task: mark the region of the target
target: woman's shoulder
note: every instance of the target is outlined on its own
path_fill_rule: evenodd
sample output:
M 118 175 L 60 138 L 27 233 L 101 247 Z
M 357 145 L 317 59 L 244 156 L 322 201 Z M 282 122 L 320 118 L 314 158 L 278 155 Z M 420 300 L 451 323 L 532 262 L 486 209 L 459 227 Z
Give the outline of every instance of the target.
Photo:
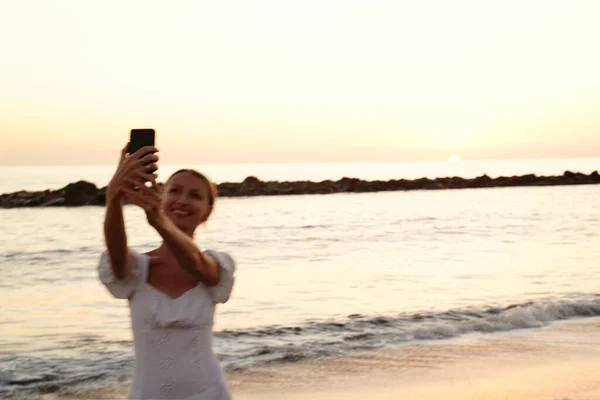
M 227 252 L 214 250 L 205 250 L 204 253 L 209 255 L 215 259 L 219 267 L 220 274 L 220 279 L 218 284 L 209 288 L 209 291 L 215 303 L 224 303 L 228 301 L 231 295 L 235 281 L 236 263 L 231 255 Z
M 128 249 L 129 253 L 132 258 L 132 269 L 125 278 L 119 279 L 114 273 L 108 250 L 102 252 L 97 268 L 100 280 L 115 297 L 120 298 L 127 298 L 131 297 L 139 285 L 146 280 L 147 276 L 149 260 L 149 256 L 134 250 Z

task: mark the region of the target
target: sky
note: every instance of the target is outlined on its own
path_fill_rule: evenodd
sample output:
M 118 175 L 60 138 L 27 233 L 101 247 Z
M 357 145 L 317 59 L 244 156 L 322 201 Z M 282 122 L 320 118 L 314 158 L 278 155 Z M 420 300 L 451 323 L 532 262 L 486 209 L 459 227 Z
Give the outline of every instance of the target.
M 333 162 L 443 160 L 455 154 L 465 159 L 600 157 L 600 30 L 598 1 L 505 1 L 261 0 L 221 1 L 0 0 L 0 165 L 105 165 L 114 163 L 132 128 L 156 128 L 162 163 Z

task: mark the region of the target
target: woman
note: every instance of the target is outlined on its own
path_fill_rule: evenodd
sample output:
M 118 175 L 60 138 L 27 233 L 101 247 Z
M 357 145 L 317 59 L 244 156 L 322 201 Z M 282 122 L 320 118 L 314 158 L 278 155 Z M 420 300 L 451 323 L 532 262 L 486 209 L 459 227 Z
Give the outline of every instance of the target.
M 212 333 L 215 305 L 228 301 L 233 286 L 235 265 L 231 257 L 226 253 L 199 249 L 194 240 L 195 230 L 211 215 L 216 195 L 215 186 L 200 173 L 190 170 L 180 170 L 170 177 L 161 191 L 156 184 L 156 176 L 147 172 L 157 168 L 158 155 L 155 147 L 146 147 L 131 155 L 127 155 L 127 145 L 122 151 L 119 166 L 106 191 L 106 210 L 104 229 L 107 250 L 102 254 L 98 268 L 100 280 L 115 298 L 128 299 L 133 330 L 135 353 L 135 369 L 129 399 L 163 399 L 228 400 L 230 396 L 222 371 L 212 349 Z M 123 213 L 124 199 L 144 209 L 149 223 L 162 237 L 162 244 L 156 249 L 142 255 L 128 248 Z

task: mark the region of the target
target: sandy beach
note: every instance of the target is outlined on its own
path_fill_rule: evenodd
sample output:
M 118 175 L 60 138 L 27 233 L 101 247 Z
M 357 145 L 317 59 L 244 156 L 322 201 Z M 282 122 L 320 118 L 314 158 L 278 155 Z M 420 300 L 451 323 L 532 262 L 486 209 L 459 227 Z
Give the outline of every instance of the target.
M 595 320 L 558 323 L 549 328 L 490 335 L 476 335 L 447 342 L 430 343 L 377 353 L 248 371 L 230 376 L 236 399 L 247 400 L 270 399 L 390 399 L 533 399 L 600 399 L 600 320 Z
M 229 372 L 228 377 L 234 400 L 309 400 L 341 399 L 356 400 L 370 399 L 379 400 L 412 399 L 427 400 L 452 399 L 525 400 L 600 400 L 600 318 L 556 323 L 549 327 L 535 330 L 524 330 L 495 334 L 477 334 L 453 340 L 424 343 L 385 351 L 357 354 L 353 356 L 337 357 Z M 81 393 L 77 398 L 99 398 L 108 399 L 125 398 L 127 389 L 122 387 L 109 391 Z

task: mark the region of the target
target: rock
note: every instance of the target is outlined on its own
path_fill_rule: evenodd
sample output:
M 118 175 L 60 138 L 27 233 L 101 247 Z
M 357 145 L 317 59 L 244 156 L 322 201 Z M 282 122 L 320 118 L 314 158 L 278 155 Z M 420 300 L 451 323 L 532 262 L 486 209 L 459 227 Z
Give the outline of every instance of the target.
M 232 197 L 238 195 L 238 191 L 240 184 L 236 183 L 225 182 L 217 185 L 217 189 L 219 197 Z
M 94 205 L 103 205 L 105 204 L 106 196 L 106 187 L 104 187 L 97 191 L 94 202 Z
M 422 190 L 428 189 L 432 189 L 434 186 L 434 181 L 428 178 L 421 178 L 412 181 L 415 186 L 413 187 L 416 189 L 424 189 Z
M 532 184 L 537 182 L 538 181 L 538 177 L 534 174 L 529 174 L 527 175 L 526 175 L 515 177 L 514 181 L 518 183 L 519 184 Z
M 337 185 L 338 190 L 342 192 L 352 192 L 359 182 L 359 180 L 360 179 L 343 177 L 342 179 L 338 181 L 336 187 Z
M 574 173 L 570 171 L 566 171 L 563 176 L 565 179 L 565 183 L 570 184 L 587 183 L 590 178 L 586 175 L 581 173 Z
M 328 194 L 335 193 L 336 189 L 335 181 L 330 180 L 326 180 L 321 182 L 311 183 L 309 182 L 306 186 L 304 192 L 306 194 Z
M 68 185 L 62 190 L 64 198 L 64 206 L 81 206 L 90 204 L 96 197 L 98 189 L 94 184 L 84 181 L 79 181 Z
M 248 196 L 260 194 L 265 185 L 266 184 L 254 176 L 249 176 L 242 182 L 239 188 L 238 192 L 242 195 Z
M 486 174 L 472 179 L 467 179 L 459 177 L 445 177 L 433 179 L 423 178 L 412 180 L 402 179 L 383 181 L 365 181 L 354 178 L 345 177 L 337 181 L 327 180 L 319 182 L 303 181 L 277 181 L 265 182 L 253 176 L 248 177 L 240 183 L 224 182 L 216 186 L 220 197 L 291 195 L 343 193 L 347 192 L 356 193 L 391 191 L 457 189 L 472 188 L 528 186 L 578 185 L 587 184 L 600 184 L 600 174 L 596 170 L 589 175 L 567 171 L 559 176 L 551 176 L 539 177 L 533 174 L 519 176 L 491 178 Z M 0 208 L 11 208 L 15 207 L 105 205 L 106 187 L 99 189 L 93 184 L 85 181 L 77 181 L 60 190 L 35 192 L 21 191 L 0 195 Z
M 12 197 L 15 199 L 30 199 L 33 195 L 34 197 L 34 193 L 26 191 L 20 191 L 15 193 L 14 193 Z
M 65 205 L 65 199 L 62 197 L 56 197 L 58 198 L 51 199 L 39 205 L 42 207 L 61 206 Z
M 270 195 L 282 195 L 299 194 L 303 192 L 301 183 L 295 186 L 286 182 L 282 184 L 278 182 L 267 182 L 264 188 L 265 194 Z
M 477 177 L 473 180 L 474 186 L 472 187 L 486 187 L 491 186 L 491 185 L 493 181 L 491 177 L 490 177 L 486 174 L 483 175 L 478 177 Z

